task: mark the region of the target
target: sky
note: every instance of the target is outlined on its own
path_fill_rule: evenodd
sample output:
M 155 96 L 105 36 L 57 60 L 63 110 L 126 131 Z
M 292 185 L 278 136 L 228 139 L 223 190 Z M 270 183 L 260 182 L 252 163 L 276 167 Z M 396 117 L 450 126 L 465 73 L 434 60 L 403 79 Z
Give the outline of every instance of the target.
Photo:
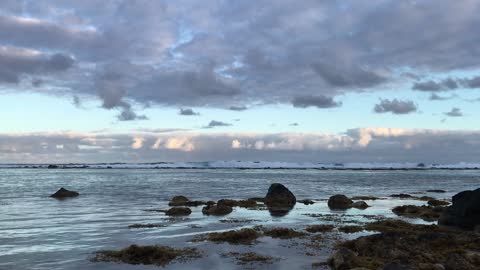
M 475 0 L 422 0 L 413 1 L 380 0 L 360 1 L 356 0 L 254 1 L 215 0 L 195 1 L 126 0 L 80 1 L 54 0 L 2 0 L 0 6 L 0 163 L 138 162 L 223 160 L 311 162 L 411 162 L 443 163 L 480 162 L 480 16 L 480 2 Z

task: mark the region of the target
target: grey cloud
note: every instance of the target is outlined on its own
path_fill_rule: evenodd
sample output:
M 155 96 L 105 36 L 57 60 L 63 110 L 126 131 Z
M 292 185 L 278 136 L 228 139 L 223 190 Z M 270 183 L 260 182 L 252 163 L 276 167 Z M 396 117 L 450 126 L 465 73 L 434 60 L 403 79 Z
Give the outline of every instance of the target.
M 245 106 L 231 106 L 227 109 L 234 111 L 243 111 L 247 110 L 247 107 Z
M 455 107 L 451 109 L 451 111 L 443 113 L 447 116 L 452 117 L 462 117 L 463 115 L 463 114 L 460 108 L 457 108 Z
M 296 123 L 291 123 L 290 126 L 299 126 L 299 124 L 295 122 Z
M 471 78 L 462 80 L 463 85 L 468 88 L 480 88 L 480 76 L 479 76 Z
M 450 96 L 441 96 L 435 93 L 432 93 L 429 98 L 429 100 L 434 101 L 442 101 L 451 99 L 455 97 L 454 95 Z
M 200 114 L 196 112 L 189 108 L 185 109 L 181 108 L 179 112 L 179 115 L 190 116 L 198 115 Z
M 323 78 L 329 85 L 337 87 L 372 87 L 382 83 L 386 82 L 386 78 L 383 77 L 374 72 L 361 68 L 355 67 L 337 66 L 332 64 L 320 63 L 316 63 L 312 65 L 313 70 Z
M 430 81 L 422 82 L 418 82 L 413 85 L 412 89 L 414 90 L 432 92 L 451 90 L 457 89 L 458 88 L 458 84 L 456 79 L 450 78 L 448 78 L 440 82 L 436 82 L 431 80 Z
M 293 106 L 299 108 L 315 107 L 320 108 L 329 108 L 338 107 L 342 105 L 342 102 L 335 101 L 332 97 L 322 96 L 296 96 L 292 101 Z
M 61 54 L 52 54 L 54 55 L 43 54 L 29 50 L 10 47 L 0 47 L 0 81 L 11 83 L 18 83 L 21 75 L 48 74 L 54 72 L 64 71 L 72 67 L 74 60 L 69 56 Z
M 222 127 L 228 126 L 230 126 L 233 124 L 223 122 L 221 121 L 211 120 L 213 121 L 210 121 L 208 125 L 203 128 L 207 128 Z
M 374 108 L 374 112 L 379 113 L 385 113 L 390 112 L 394 114 L 408 114 L 417 111 L 417 107 L 414 102 L 409 100 L 404 100 L 406 101 L 395 99 L 391 100 L 387 99 L 382 99 L 379 104 L 376 104 Z

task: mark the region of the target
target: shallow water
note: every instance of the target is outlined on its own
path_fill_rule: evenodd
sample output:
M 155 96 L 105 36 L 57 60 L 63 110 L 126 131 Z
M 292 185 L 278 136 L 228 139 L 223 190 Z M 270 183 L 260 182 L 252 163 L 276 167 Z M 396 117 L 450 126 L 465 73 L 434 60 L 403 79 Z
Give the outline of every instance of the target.
M 189 241 L 197 235 L 206 232 L 258 225 L 291 227 L 302 229 L 307 225 L 333 222 L 332 220 L 312 217 L 305 214 L 322 214 L 333 215 L 345 223 L 368 222 L 366 215 L 394 216 L 390 210 L 393 206 L 407 204 L 423 204 L 419 201 L 387 199 L 367 202 L 373 206 L 367 210 L 331 211 L 326 207 L 325 199 L 334 194 L 342 193 L 348 196 L 369 195 L 384 197 L 394 193 L 408 193 L 443 198 L 449 198 L 459 191 L 478 188 L 480 184 L 480 170 L 457 171 L 439 170 L 411 171 L 331 171 L 309 170 L 167 169 L 154 170 L 116 169 L 80 169 L 58 170 L 36 169 L 0 169 L 0 269 L 99 269 L 152 269 L 156 267 L 89 262 L 93 252 L 104 249 L 118 249 L 133 244 L 159 244 L 180 247 L 197 247 L 209 255 L 204 258 L 182 263 L 170 264 L 167 269 L 242 269 L 231 258 L 220 257 L 220 253 L 242 250 L 252 250 L 263 254 L 279 257 L 279 261 L 271 265 L 256 266 L 255 268 L 278 269 L 311 268 L 311 262 L 324 261 L 331 251 L 328 247 L 306 256 L 305 248 L 286 240 L 263 238 L 254 246 L 238 246 Z M 271 217 L 269 212 L 236 208 L 233 213 L 225 217 L 206 217 L 201 214 L 201 207 L 192 208 L 193 214 L 185 219 L 167 220 L 163 213 L 142 211 L 146 209 L 165 209 L 170 198 L 175 195 L 183 195 L 195 200 L 217 200 L 223 198 L 241 199 L 264 196 L 270 184 L 276 182 L 284 183 L 299 199 L 309 198 L 319 201 L 310 207 L 299 203 L 286 217 Z M 61 187 L 78 191 L 82 195 L 73 199 L 60 201 L 47 197 Z M 136 223 L 156 223 L 167 227 L 148 229 L 129 229 L 128 225 Z M 259 220 L 253 223 L 222 223 L 218 220 L 235 218 Z M 447 193 L 424 193 L 429 189 L 446 189 Z M 356 235 L 344 235 L 351 238 Z

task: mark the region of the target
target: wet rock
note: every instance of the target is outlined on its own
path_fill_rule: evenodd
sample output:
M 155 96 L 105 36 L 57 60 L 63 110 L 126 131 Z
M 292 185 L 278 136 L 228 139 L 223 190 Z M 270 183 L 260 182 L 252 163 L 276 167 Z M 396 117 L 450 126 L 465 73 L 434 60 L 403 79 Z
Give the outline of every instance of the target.
M 296 203 L 296 198 L 292 192 L 287 188 L 283 185 L 278 183 L 273 183 L 269 188 L 265 198 L 265 204 L 268 206 L 291 206 L 293 207 Z
M 349 268 L 362 267 L 370 269 L 441 269 L 440 265 L 444 265 L 446 269 L 477 269 L 473 266 L 478 265 L 476 260 L 468 256 L 468 254 L 480 252 L 480 235 L 465 231 L 449 230 L 433 225 L 420 225 L 410 224 L 403 221 L 387 220 L 376 222 L 370 226 L 367 224 L 366 229 L 376 227 L 381 233 L 361 237 L 340 244 L 340 248 L 347 248 L 351 253 L 343 252 L 351 255 L 348 258 Z M 451 255 L 453 251 L 457 255 Z M 449 264 L 454 266 L 448 268 Z M 354 258 L 350 257 L 354 254 Z
M 340 230 L 338 231 L 345 233 L 354 233 L 359 232 L 364 230 L 365 229 L 361 226 L 344 226 L 337 229 Z
M 251 199 L 245 200 L 236 200 L 226 199 L 222 199 L 217 202 L 218 205 L 224 205 L 232 207 L 254 208 L 257 206 L 257 202 L 254 200 L 249 200 Z
M 344 195 L 338 194 L 337 195 L 331 196 L 328 201 L 328 207 L 331 209 L 340 210 L 344 210 L 348 209 L 352 207 L 353 201 Z
M 384 266 L 383 269 L 384 270 L 414 270 L 416 269 L 411 266 L 410 265 L 397 262 L 392 262 L 394 263 L 389 263 Z
M 311 233 L 326 232 L 332 231 L 334 229 L 334 225 L 322 224 L 320 225 L 312 225 L 307 227 L 306 230 L 306 231 Z
M 430 206 L 446 206 L 450 204 L 448 201 L 439 200 L 435 199 L 431 199 L 433 200 L 430 200 L 426 203 Z
M 56 169 L 60 167 L 57 165 L 55 165 L 51 164 L 53 165 L 48 165 L 48 167 L 46 168 L 51 169 Z
M 75 191 L 71 191 L 63 188 L 63 187 L 58 190 L 58 191 L 51 195 L 50 196 L 50 197 L 59 199 L 63 199 L 75 197 L 79 196 L 79 193 Z
M 354 202 L 352 205 L 353 208 L 362 209 L 362 210 L 367 208 L 370 207 L 365 201 L 356 201 L 358 202 Z
M 171 208 L 165 212 L 165 215 L 172 216 L 186 216 L 191 214 L 192 212 L 189 208 L 185 207 L 175 207 Z
M 448 207 L 442 214 L 439 220 L 439 225 L 454 226 L 466 229 L 472 230 L 476 227 L 480 226 L 480 188 L 472 191 L 464 191 L 457 194 L 453 196 L 452 201 L 452 205 Z
M 231 244 L 244 244 L 249 245 L 254 243 L 258 238 L 262 236 L 258 231 L 250 228 L 238 230 L 232 230 L 224 232 L 218 233 L 209 233 L 206 238 L 206 240 L 219 243 L 220 242 L 227 242 Z
M 395 198 L 400 198 L 404 199 L 408 198 L 412 198 L 415 197 L 409 194 L 401 193 L 399 194 L 394 194 L 390 195 L 390 197 Z
M 200 252 L 193 248 L 177 249 L 164 246 L 142 246 L 132 245 L 127 248 L 117 251 L 102 251 L 96 252 L 95 257 L 91 260 L 94 262 L 119 262 L 128 264 L 139 265 L 137 264 L 152 265 L 165 266 L 175 260 L 179 259 L 183 261 L 187 259 L 198 258 L 202 256 Z
M 349 270 L 355 267 L 356 263 L 356 254 L 352 251 L 348 249 L 345 248 L 341 248 L 337 251 L 329 258 L 328 263 L 334 270 Z
M 353 200 L 376 200 L 380 199 L 378 197 L 370 196 L 357 196 L 350 198 Z
M 435 221 L 439 219 L 441 214 L 444 210 L 446 208 L 442 207 L 421 206 L 409 205 L 404 205 L 402 206 L 398 206 L 392 209 L 392 213 L 393 212 L 397 215 L 412 218 L 420 218 L 426 221 Z
M 211 204 L 204 207 L 203 206 L 202 213 L 205 215 L 221 216 L 229 214 L 233 211 L 233 208 L 230 206 L 223 204 L 220 203 L 219 205 L 218 203 L 215 205 L 211 205 Z
M 307 234 L 303 232 L 297 231 L 291 228 L 269 228 L 267 229 L 263 229 L 263 231 L 264 235 L 269 236 L 273 238 L 288 239 L 302 237 L 307 235 Z
M 237 264 L 242 265 L 247 265 L 251 266 L 254 264 L 271 264 L 275 261 L 280 259 L 272 257 L 271 256 L 267 256 L 252 252 L 241 253 L 235 252 L 228 252 L 230 253 L 226 253 L 222 254 L 222 257 L 231 257 L 235 258 Z
M 445 190 L 437 189 L 430 189 L 432 190 L 427 190 L 427 192 L 434 193 L 446 193 L 446 191 Z
M 299 200 L 296 202 L 301 203 L 306 205 L 310 205 L 316 203 L 312 200 L 308 199 L 303 199 L 305 200 Z
M 187 198 L 188 197 L 182 196 L 174 196 L 169 203 L 169 206 L 185 206 L 194 207 L 207 204 L 207 202 L 201 201 L 192 201 Z

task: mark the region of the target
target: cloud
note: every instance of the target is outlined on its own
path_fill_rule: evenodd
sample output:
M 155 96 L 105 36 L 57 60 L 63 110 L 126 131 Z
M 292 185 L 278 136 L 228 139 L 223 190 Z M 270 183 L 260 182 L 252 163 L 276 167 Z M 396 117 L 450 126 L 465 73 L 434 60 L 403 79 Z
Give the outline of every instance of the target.
M 452 111 L 446 112 L 443 114 L 450 117 L 462 117 L 463 115 L 463 114 L 460 108 L 457 108 L 455 107 L 450 110 Z
M 402 101 L 402 100 L 395 99 L 391 100 L 387 99 L 381 99 L 380 103 L 375 105 L 374 110 L 374 112 L 379 113 L 385 113 L 390 112 L 394 114 L 408 114 L 417 111 L 417 107 L 413 101 L 409 100 Z
M 57 53 L 49 55 L 38 51 L 20 48 L 0 46 L 0 82 L 17 83 L 20 81 L 20 76 L 25 75 L 45 74 L 64 71 L 72 67 L 74 60 L 73 58 L 67 55 Z
M 193 132 L 156 132 L 124 134 L 103 132 L 87 133 L 64 132 L 0 134 L 0 162 L 4 163 L 95 162 L 154 162 L 159 160 L 170 161 L 240 160 L 251 160 L 305 162 L 421 162 L 441 163 L 477 162 L 480 151 L 480 130 L 464 130 L 460 131 L 448 130 L 376 128 L 357 128 L 338 133 L 277 133 L 273 134 L 251 133 L 217 133 L 201 134 Z
M 292 123 L 288 126 L 299 126 L 299 124 L 295 122 L 296 123 Z
M 196 112 L 189 108 L 185 109 L 181 108 L 179 114 L 179 115 L 190 116 L 201 115 L 197 112 Z
M 227 109 L 234 111 L 242 111 L 247 110 L 247 107 L 245 106 L 231 106 Z
M 434 101 L 439 101 L 448 100 L 453 98 L 456 96 L 451 96 L 445 97 L 447 96 L 441 96 L 435 93 L 432 93 L 429 98 L 429 100 Z
M 339 67 L 335 65 L 323 63 L 313 63 L 312 66 L 313 70 L 325 80 L 330 86 L 339 87 L 372 87 L 382 83 L 386 82 L 386 78 L 372 71 L 367 70 L 362 68 L 354 67 Z
M 329 108 L 338 107 L 342 105 L 342 102 L 335 101 L 332 97 L 322 96 L 296 96 L 292 101 L 293 106 L 299 108 L 315 107 L 320 108 Z
M 212 120 L 207 126 L 204 126 L 204 128 L 210 128 L 219 127 L 232 126 L 232 124 L 223 122 L 221 121 Z
M 431 80 L 430 81 L 422 82 L 418 82 L 413 85 L 412 89 L 414 90 L 432 92 L 442 91 L 453 90 L 458 88 L 458 84 L 456 79 L 450 78 L 448 78 L 440 82 L 436 82 Z
M 480 88 L 480 76 L 476 76 L 478 77 L 475 77 L 467 79 L 463 79 L 462 82 L 465 87 L 472 88 Z

